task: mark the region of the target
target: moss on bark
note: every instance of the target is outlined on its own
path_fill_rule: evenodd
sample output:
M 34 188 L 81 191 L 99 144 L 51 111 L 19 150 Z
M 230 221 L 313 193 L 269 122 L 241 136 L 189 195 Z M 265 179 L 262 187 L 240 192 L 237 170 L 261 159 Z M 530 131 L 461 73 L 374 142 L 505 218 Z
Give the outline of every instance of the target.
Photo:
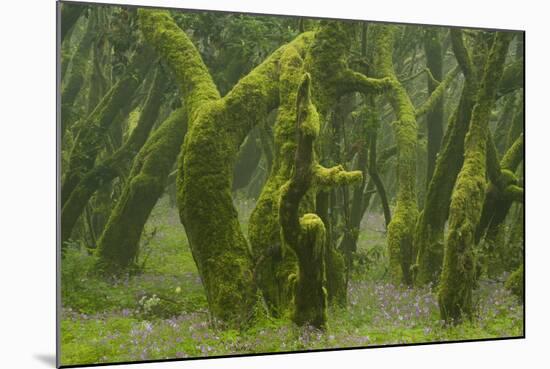
M 137 123 L 130 136 L 123 146 L 110 156 L 93 167 L 89 172 L 84 175 L 82 179 L 77 185 L 63 206 L 61 214 L 62 246 L 69 238 L 76 222 L 82 213 L 86 205 L 95 192 L 103 185 L 107 184 L 120 175 L 122 168 L 125 168 L 132 161 L 146 141 L 153 126 L 157 119 L 162 100 L 165 78 L 162 71 L 158 70 Z
M 295 127 L 297 131 L 297 139 L 295 151 L 294 169 L 290 178 L 282 187 L 279 210 L 279 219 L 283 241 L 295 252 L 298 262 L 298 272 L 295 282 L 293 319 L 296 324 L 301 325 L 310 324 L 318 328 L 323 329 L 327 327 L 326 252 L 326 230 L 323 222 L 317 214 L 309 213 L 300 216 L 301 203 L 308 193 L 320 187 L 333 186 L 361 181 L 362 176 L 361 172 L 345 172 L 341 166 L 330 168 L 324 168 L 316 163 L 313 143 L 319 132 L 319 116 L 310 98 L 310 75 L 306 73 L 299 86 L 296 97 L 296 113 Z
M 486 151 L 488 123 L 511 37 L 507 32 L 498 32 L 494 37 L 494 41 L 486 63 L 476 103 L 472 112 L 470 127 L 465 141 L 464 162 L 457 179 L 456 185 L 452 195 L 449 216 L 449 230 L 446 239 L 442 274 L 438 294 L 439 305 L 442 319 L 449 323 L 457 322 L 466 317 L 472 317 L 472 292 L 475 275 L 475 260 L 473 254 L 473 248 L 475 240 L 475 228 L 480 218 L 485 187 Z
M 414 244 L 416 263 L 414 267 L 415 283 L 420 286 L 430 283 L 435 284 L 439 279 L 443 257 L 444 229 L 448 217 L 451 195 L 459 172 L 463 164 L 464 140 L 470 125 L 471 113 L 476 100 L 476 93 L 478 88 L 477 71 L 473 66 L 468 51 L 465 46 L 460 31 L 452 30 L 451 35 L 453 50 L 465 79 L 458 105 L 450 118 L 447 129 L 443 138 L 442 147 L 437 157 L 433 175 L 429 181 L 424 208 L 421 213 L 415 228 Z
M 211 312 L 216 318 L 229 322 L 243 323 L 253 317 L 257 297 L 253 277 L 253 266 L 246 239 L 242 234 L 231 196 L 233 170 L 239 147 L 252 128 L 264 119 L 279 104 L 279 60 L 286 46 L 280 48 L 244 78 L 222 99 L 198 52 L 184 32 L 178 27 L 166 11 L 138 10 L 142 29 L 147 40 L 151 42 L 173 70 L 183 96 L 188 114 L 190 127 L 183 146 L 181 158 L 178 164 L 178 177 L 177 182 L 180 217 L 186 229 L 192 252 L 204 285 Z M 307 33 L 292 42 L 293 47 L 303 53 L 308 37 Z
M 389 273 L 394 283 L 413 283 L 410 268 L 413 263 L 413 237 L 414 227 L 418 214 L 415 185 L 416 177 L 416 161 L 417 127 L 414 108 L 407 93 L 396 77 L 393 66 L 392 57 L 394 40 L 395 26 L 381 25 L 369 26 L 369 39 L 373 41 L 372 62 L 372 71 L 375 77 L 384 77 L 389 80 L 391 86 L 388 91 L 387 96 L 397 119 L 393 124 L 394 134 L 398 149 L 397 168 L 398 191 L 396 204 L 391 222 L 388 226 L 388 239 Z
M 133 265 L 136 261 L 139 249 L 139 241 L 144 226 L 154 206 L 166 187 L 167 179 L 175 162 L 185 135 L 187 122 L 185 109 L 181 108 L 172 113 L 151 136 L 139 152 L 133 164 L 128 183 L 111 214 L 97 245 L 97 252 L 100 258 L 99 267 L 106 273 L 118 273 Z

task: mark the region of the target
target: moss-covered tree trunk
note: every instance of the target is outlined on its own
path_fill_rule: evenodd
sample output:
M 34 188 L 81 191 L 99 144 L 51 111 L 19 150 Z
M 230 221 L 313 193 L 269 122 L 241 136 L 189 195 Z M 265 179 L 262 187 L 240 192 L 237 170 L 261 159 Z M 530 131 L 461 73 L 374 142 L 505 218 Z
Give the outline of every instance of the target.
M 319 132 L 319 116 L 310 98 L 310 74 L 305 74 L 298 88 L 296 97 L 295 124 L 297 135 L 294 160 L 294 169 L 290 178 L 282 187 L 279 211 L 279 221 L 284 242 L 296 254 L 298 262 L 298 272 L 294 284 L 294 304 L 293 319 L 296 324 L 301 325 L 309 324 L 321 329 L 326 328 L 327 322 L 326 255 L 326 241 L 325 226 L 319 215 L 312 213 L 306 213 L 300 217 L 301 202 L 308 195 L 308 191 L 313 199 L 317 187 L 329 187 L 341 184 L 347 184 L 360 181 L 362 177 L 361 172 L 345 172 L 341 166 L 326 169 L 316 163 L 313 143 Z
M 440 149 L 441 143 L 443 136 L 444 102 L 442 97 L 438 102 L 426 116 L 427 140 L 427 167 L 426 184 L 428 184 L 433 174 L 437 155 Z M 437 87 L 437 81 L 442 81 L 443 77 L 443 53 L 439 30 L 436 28 L 427 28 L 424 35 L 424 48 L 426 56 L 426 65 L 431 74 L 436 81 L 428 78 L 428 92 L 431 94 Z
M 253 277 L 253 266 L 246 239 L 241 231 L 231 195 L 233 170 L 240 145 L 255 125 L 265 119 L 268 113 L 278 105 L 279 97 L 278 85 L 279 61 L 285 45 L 245 77 L 222 99 L 196 49 L 185 33 L 179 29 L 166 11 L 139 10 L 142 29 L 146 37 L 173 70 L 183 96 L 189 119 L 189 130 L 184 143 L 181 158 L 178 164 L 178 177 L 177 182 L 180 217 L 185 228 L 194 258 L 204 285 L 212 316 L 230 323 L 243 323 L 253 317 L 257 297 Z M 301 37 L 293 44 L 303 50 L 305 40 Z
M 483 240 L 485 241 L 486 264 L 488 276 L 495 277 L 504 272 L 506 263 L 498 257 L 499 252 L 505 247 L 503 228 L 503 224 L 514 201 L 523 201 L 522 197 L 515 196 L 515 191 L 522 188 L 518 186 L 518 179 L 514 173 L 522 159 L 523 153 L 523 134 L 516 141 L 507 151 L 500 162 L 497 161 L 497 154 L 495 146 L 492 140 L 488 140 L 487 146 L 487 163 L 490 183 L 487 186 L 480 219 L 476 229 L 476 235 L 475 242 L 476 244 Z
M 489 117 L 495 100 L 496 92 L 503 68 L 511 37 L 511 33 L 499 32 L 495 36 L 485 67 L 476 103 L 472 112 L 470 127 L 464 145 L 464 162 L 457 179 L 456 185 L 452 195 L 449 216 L 449 230 L 446 238 L 444 255 L 443 268 L 438 294 L 439 305 L 442 319 L 449 323 L 460 321 L 464 317 L 470 317 L 472 313 L 472 291 L 474 282 L 475 264 L 473 253 L 473 248 L 475 240 L 475 229 L 480 218 L 485 187 L 486 157 L 486 149 Z
M 164 191 L 169 174 L 174 165 L 186 132 L 187 121 L 185 108 L 181 108 L 172 113 L 151 136 L 139 152 L 133 164 L 128 181 L 121 196 L 111 214 L 97 245 L 97 252 L 100 258 L 99 266 L 105 273 L 115 273 L 123 271 L 134 264 L 138 255 L 140 238 L 145 224 L 155 204 Z
M 307 50 L 302 46 L 290 53 L 295 55 L 286 55 L 281 62 L 279 85 L 279 110 L 275 130 L 275 153 L 272 169 L 249 222 L 249 236 L 255 264 L 255 275 L 264 296 L 272 312 L 277 315 L 285 311 L 289 303 L 288 276 L 294 272 L 296 261 L 292 254 L 285 259 L 280 239 L 279 210 L 280 187 L 290 178 L 294 164 L 293 156 L 296 143 L 294 120 L 295 103 L 294 96 L 299 78 L 291 75 L 296 73 L 297 64 L 301 64 L 300 59 L 304 59 L 304 69 L 312 74 L 312 98 L 317 106 L 321 106 L 320 113 L 322 119 L 339 97 L 349 92 L 358 91 L 365 93 L 380 93 L 383 89 L 386 82 L 368 78 L 349 69 L 345 61 L 345 56 L 350 47 L 351 27 L 328 21 L 322 23 L 320 28 L 315 32 L 306 32 L 299 37 L 306 46 L 312 45 Z M 327 247 L 326 251 L 331 254 L 329 258 L 332 280 L 343 280 L 343 268 L 331 268 L 337 266 L 340 255 L 333 248 Z M 314 207 L 307 210 L 314 211 Z
M 130 136 L 123 146 L 114 153 L 94 166 L 89 172 L 84 175 L 82 179 L 77 185 L 63 206 L 61 214 L 62 244 L 67 241 L 70 236 L 74 226 L 93 194 L 102 186 L 109 183 L 121 174 L 121 170 L 127 166 L 132 161 L 146 141 L 153 126 L 157 119 L 162 99 L 163 90 L 166 79 L 161 71 L 157 71 L 143 108 L 137 123 Z
M 464 140 L 470 124 L 471 113 L 475 102 L 478 85 L 477 70 L 472 63 L 470 55 L 464 44 L 461 31 L 452 30 L 451 35 L 453 50 L 464 76 L 464 82 L 458 105 L 449 120 L 448 126 L 444 136 L 441 149 L 437 156 L 436 165 L 428 186 L 425 204 L 417 223 L 415 231 L 414 247 L 416 251 L 415 280 L 416 285 L 434 284 L 438 281 L 440 274 L 443 257 L 444 228 L 448 218 L 451 195 L 458 174 L 462 166 L 464 149 Z
M 263 188 L 255 208 L 251 215 L 249 223 L 249 235 L 254 263 L 254 272 L 256 281 L 271 313 L 276 316 L 282 316 L 290 306 L 292 294 L 288 281 L 289 276 L 296 273 L 296 258 L 294 253 L 283 250 L 284 246 L 281 240 L 281 230 L 279 222 L 279 202 L 282 187 L 291 176 L 294 166 L 294 156 L 296 148 L 296 130 L 295 126 L 296 92 L 299 86 L 299 78 L 303 65 L 302 58 L 295 48 L 289 47 L 284 51 L 280 61 L 281 69 L 279 80 L 279 107 L 274 128 L 274 153 L 272 170 Z
M 396 121 L 392 124 L 398 149 L 397 168 L 398 191 L 396 204 L 393 216 L 388 227 L 388 242 L 389 272 L 394 283 L 403 283 L 410 284 L 412 280 L 410 268 L 413 263 L 412 254 L 414 227 L 418 213 L 416 201 L 416 191 L 415 187 L 416 177 L 416 161 L 417 127 L 414 108 L 407 93 L 398 80 L 394 71 L 392 59 L 394 40 L 395 26 L 381 25 L 369 26 L 368 40 L 370 45 L 372 41 L 372 71 L 375 77 L 387 77 L 392 82 L 387 95 L 396 117 Z

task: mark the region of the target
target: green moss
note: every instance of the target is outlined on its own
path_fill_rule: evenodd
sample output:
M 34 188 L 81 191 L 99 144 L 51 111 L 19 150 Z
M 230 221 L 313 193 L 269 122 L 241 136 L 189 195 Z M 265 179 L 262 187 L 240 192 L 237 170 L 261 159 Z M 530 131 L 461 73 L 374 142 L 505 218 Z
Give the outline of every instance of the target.
M 300 217 L 303 208 L 308 206 L 308 198 L 313 198 L 318 188 L 319 181 L 326 186 L 348 183 L 361 180 L 362 176 L 360 172 L 349 173 L 344 171 L 342 167 L 327 169 L 320 166 L 316 162 L 313 143 L 318 133 L 319 117 L 311 100 L 310 88 L 311 84 L 310 74 L 305 73 L 298 87 L 296 97 L 296 121 L 297 137 L 294 161 L 294 168 L 289 179 L 281 188 L 281 194 L 279 208 L 279 219 L 283 241 L 296 255 L 298 262 L 298 274 L 294 288 L 294 303 L 293 320 L 300 325 L 310 324 L 318 328 L 323 329 L 327 327 L 327 292 L 326 269 L 327 265 L 326 230 L 323 222 L 317 214 L 307 213 Z
M 389 272 L 394 283 L 412 283 L 412 278 L 410 270 L 413 263 L 413 238 L 414 228 L 418 214 L 415 189 L 416 175 L 416 158 L 417 128 L 414 108 L 406 91 L 397 79 L 393 67 L 392 56 L 395 26 L 375 25 L 369 28 L 369 36 L 373 41 L 373 62 L 372 69 L 376 77 L 384 77 L 389 79 L 391 83 L 387 96 L 397 119 L 392 125 L 398 149 L 397 168 L 398 191 L 396 204 L 393 216 L 388 228 L 388 240 Z
M 272 170 L 263 188 L 255 208 L 251 215 L 249 223 L 249 237 L 255 265 L 255 277 L 272 314 L 280 317 L 290 306 L 292 291 L 287 281 L 290 276 L 297 274 L 297 261 L 294 253 L 284 250 L 285 246 L 280 238 L 279 211 L 279 201 L 283 184 L 290 178 L 293 166 L 293 160 L 296 147 L 296 130 L 295 126 L 296 106 L 296 96 L 300 80 L 302 65 L 302 59 L 295 47 L 287 47 L 281 55 L 279 85 L 279 107 L 274 129 L 274 139 L 275 149 Z
M 321 219 L 315 214 L 308 213 L 301 217 L 299 222 L 300 226 L 300 233 L 297 242 L 299 246 L 296 250 L 299 261 L 299 273 L 295 288 L 294 301 L 294 308 L 293 319 L 296 324 L 301 325 L 310 324 L 318 328 L 327 328 L 327 301 L 325 257 L 325 251 L 326 233 L 324 225 Z
M 466 317 L 471 318 L 473 310 L 472 301 L 472 291 L 475 280 L 475 261 L 473 253 L 473 247 L 475 243 L 475 230 L 480 218 L 485 190 L 486 152 L 488 125 L 491 110 L 495 100 L 496 90 L 506 55 L 510 37 L 506 32 L 496 33 L 492 48 L 488 58 L 478 95 L 477 102 L 472 113 L 470 128 L 465 140 L 464 163 L 458 177 L 451 199 L 448 234 L 446 240 L 442 274 L 438 294 L 439 303 L 442 319 L 449 323 L 454 323 Z
M 362 171 L 346 171 L 342 165 L 334 166 L 336 167 L 326 168 L 320 165 L 316 165 L 314 169 L 315 184 L 319 189 L 330 188 L 339 185 L 347 185 L 363 181 L 362 180 Z
M 458 105 L 450 118 L 435 165 L 434 172 L 429 182 L 424 208 L 417 222 L 414 239 L 414 248 L 416 255 L 416 263 L 414 267 L 415 277 L 415 283 L 420 286 L 430 283 L 436 284 L 440 276 L 443 257 L 444 231 L 445 225 L 448 218 L 451 195 L 459 172 L 463 164 L 464 152 L 464 139 L 470 126 L 471 114 L 475 101 L 479 82 L 476 77 L 477 74 L 471 63 L 469 54 L 463 43 L 461 31 L 451 29 L 451 37 L 453 44 L 453 50 L 458 61 L 465 79 Z
M 155 48 L 158 53 L 170 66 L 176 77 L 186 107 L 189 120 L 193 124 L 201 107 L 205 102 L 219 99 L 220 95 L 212 79 L 197 50 L 187 35 L 177 25 L 167 10 L 138 9 L 139 26 L 147 42 Z
M 139 152 L 134 161 L 129 177 L 129 181 L 111 214 L 103 232 L 98 241 L 97 252 L 100 259 L 99 266 L 105 273 L 119 273 L 135 263 L 138 252 L 139 241 L 146 221 L 158 199 L 164 191 L 168 177 L 178 154 L 185 135 L 187 122 L 185 109 L 181 108 L 170 115 L 168 119 L 157 129 Z
M 523 160 L 524 142 L 524 138 L 523 134 L 519 134 L 521 135 L 516 139 L 512 145 L 506 152 L 501 161 L 501 167 L 513 171 L 515 171 L 519 164 Z

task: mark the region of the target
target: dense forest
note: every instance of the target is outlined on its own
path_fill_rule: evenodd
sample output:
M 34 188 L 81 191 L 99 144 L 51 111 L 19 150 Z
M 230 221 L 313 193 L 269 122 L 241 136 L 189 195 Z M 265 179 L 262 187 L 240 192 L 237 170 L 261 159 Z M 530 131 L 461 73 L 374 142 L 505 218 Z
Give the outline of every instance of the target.
M 524 52 L 523 32 L 270 16 L 63 3 L 59 8 L 61 216 L 61 363 L 65 365 L 161 359 L 523 336 L 524 328 Z

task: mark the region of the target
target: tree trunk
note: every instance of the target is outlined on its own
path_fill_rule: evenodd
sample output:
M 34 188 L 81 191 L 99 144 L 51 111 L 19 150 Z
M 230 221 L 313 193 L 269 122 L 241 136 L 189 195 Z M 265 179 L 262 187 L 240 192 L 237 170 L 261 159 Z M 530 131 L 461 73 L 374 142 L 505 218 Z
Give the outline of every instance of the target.
M 173 112 L 169 117 L 151 136 L 139 152 L 134 162 L 126 187 L 111 214 L 103 232 L 98 242 L 99 267 L 106 273 L 116 273 L 126 269 L 135 263 L 139 248 L 139 242 L 143 228 L 155 204 L 164 191 L 168 176 L 175 162 L 186 132 L 187 120 L 185 110 L 182 108 Z
M 61 201 L 63 207 L 73 191 L 86 173 L 93 168 L 97 156 L 100 150 L 107 131 L 121 110 L 125 108 L 129 103 L 147 70 L 151 64 L 152 56 L 150 49 L 145 47 L 138 50 L 125 74 L 109 91 L 90 115 L 78 124 L 79 130 L 69 157 L 68 167 L 63 178 Z
M 414 226 L 418 215 L 415 184 L 416 180 L 416 161 L 417 129 L 414 108 L 407 93 L 398 81 L 393 68 L 392 56 L 394 40 L 395 26 L 381 25 L 374 25 L 369 27 L 369 42 L 374 43 L 371 52 L 373 65 L 372 71 L 376 77 L 386 77 L 392 82 L 388 92 L 388 99 L 395 113 L 397 121 L 393 123 L 393 127 L 398 148 L 397 169 L 398 192 L 394 213 L 388 228 L 388 243 L 389 269 L 390 276 L 394 283 L 412 284 L 412 278 L 411 273 Z
M 464 140 L 470 124 L 471 113 L 475 102 L 478 84 L 476 71 L 470 59 L 470 55 L 464 45 L 460 31 L 452 30 L 451 35 L 454 52 L 464 76 L 464 82 L 458 106 L 451 117 L 444 137 L 441 150 L 438 154 L 434 171 L 429 183 L 424 207 L 416 226 L 414 244 L 416 254 L 415 277 L 415 283 L 420 286 L 430 283 L 435 284 L 438 280 L 440 273 L 443 257 L 443 242 L 445 225 L 448 218 L 451 196 L 457 176 L 463 164 Z
M 472 292 L 475 274 L 475 262 L 473 254 L 473 248 L 475 240 L 475 228 L 479 221 L 483 203 L 485 183 L 486 161 L 486 149 L 489 117 L 494 104 L 497 88 L 502 72 L 511 36 L 508 32 L 501 32 L 496 34 L 485 67 L 476 103 L 472 112 L 470 127 L 464 146 L 464 162 L 456 183 L 452 196 L 449 214 L 449 229 L 445 245 L 443 268 L 438 294 L 439 305 L 442 319 L 449 323 L 459 322 L 464 316 L 471 317 L 472 313 Z
M 164 87 L 165 79 L 161 71 L 157 72 L 142 111 L 136 125 L 127 141 L 123 146 L 84 175 L 82 179 L 77 185 L 63 206 L 61 215 L 62 233 L 62 242 L 67 241 L 77 220 L 92 196 L 100 187 L 110 182 L 119 176 L 122 168 L 126 167 L 134 158 L 146 141 L 159 113 Z
M 438 152 L 439 152 L 443 135 L 444 100 L 442 97 L 438 102 L 426 116 L 427 138 L 427 164 L 426 187 L 428 185 L 433 173 Z M 443 77 L 443 52 L 440 39 L 439 30 L 435 28 L 427 28 L 424 35 L 424 48 L 426 56 L 426 65 L 432 76 L 438 81 L 442 81 Z M 437 84 L 431 78 L 427 78 L 428 86 L 428 92 L 431 94 L 437 88 Z

